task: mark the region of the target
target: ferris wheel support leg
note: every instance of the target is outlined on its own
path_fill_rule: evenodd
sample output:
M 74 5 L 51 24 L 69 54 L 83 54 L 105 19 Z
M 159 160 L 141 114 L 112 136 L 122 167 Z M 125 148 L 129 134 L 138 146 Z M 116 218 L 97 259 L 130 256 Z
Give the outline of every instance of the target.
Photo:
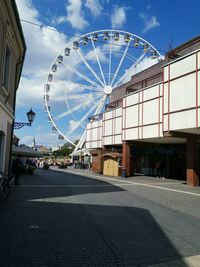
M 83 148 L 86 140 L 86 129 L 81 136 L 78 143 L 77 144 L 73 152 L 78 151 L 78 150 Z M 104 106 L 106 100 L 106 96 L 104 96 L 99 104 L 99 105 L 94 113 L 94 115 L 95 115 L 101 112 L 101 111 Z

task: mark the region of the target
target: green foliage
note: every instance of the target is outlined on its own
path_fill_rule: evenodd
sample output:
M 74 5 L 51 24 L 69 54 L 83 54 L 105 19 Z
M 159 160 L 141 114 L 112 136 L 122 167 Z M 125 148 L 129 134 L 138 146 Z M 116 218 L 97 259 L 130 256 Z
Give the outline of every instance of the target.
M 53 155 L 56 157 L 60 157 L 58 156 L 63 157 L 69 156 L 72 152 L 73 152 L 74 148 L 75 147 L 69 144 L 70 143 L 66 143 L 58 150 L 53 152 Z

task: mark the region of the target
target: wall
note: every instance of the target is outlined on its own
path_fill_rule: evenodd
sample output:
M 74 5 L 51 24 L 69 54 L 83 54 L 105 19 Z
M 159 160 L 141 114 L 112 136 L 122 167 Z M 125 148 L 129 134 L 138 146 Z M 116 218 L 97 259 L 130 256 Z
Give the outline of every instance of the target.
M 122 140 L 138 140 L 147 138 L 162 137 L 162 120 L 161 122 L 162 116 L 162 84 L 161 83 L 132 94 L 124 98 L 123 109 L 123 135 Z
M 199 51 L 191 53 L 187 56 L 177 60 L 170 64 L 164 67 L 164 92 L 163 131 L 184 130 L 194 128 L 192 129 L 198 128 L 200 124 L 199 120 L 200 120 L 200 60 L 200 52 Z
M 3 171 L 9 172 L 9 168 L 11 151 L 12 133 L 13 133 L 12 124 L 14 119 L 15 107 L 15 102 L 16 92 L 19 80 L 24 57 L 25 50 L 26 48 L 18 14 L 15 2 L 12 0 L 5 1 L 0 1 L 0 130 L 5 136 L 5 143 L 3 157 L 0 161 L 3 161 Z M 6 51 L 10 51 L 7 55 L 9 54 L 10 64 L 7 64 L 8 82 L 4 83 L 4 79 L 6 56 Z
M 86 134 L 86 147 L 90 149 L 95 148 L 101 148 L 102 146 L 102 120 L 97 120 L 99 121 L 91 121 L 88 125 L 87 123 Z
M 121 144 L 124 139 L 124 141 L 133 140 L 152 140 L 164 138 L 164 132 L 175 131 L 183 131 L 181 132 L 200 134 L 198 129 L 200 125 L 200 49 L 173 61 L 163 66 L 163 81 L 130 94 L 126 95 L 123 99 L 123 107 L 107 111 L 103 114 L 103 120 L 95 130 L 94 124 L 90 123 L 88 126 L 87 143 L 93 144 L 88 148 L 102 147 L 101 146 Z M 97 139 L 97 132 L 100 133 Z M 102 135 L 102 144 L 101 141 L 101 133 Z

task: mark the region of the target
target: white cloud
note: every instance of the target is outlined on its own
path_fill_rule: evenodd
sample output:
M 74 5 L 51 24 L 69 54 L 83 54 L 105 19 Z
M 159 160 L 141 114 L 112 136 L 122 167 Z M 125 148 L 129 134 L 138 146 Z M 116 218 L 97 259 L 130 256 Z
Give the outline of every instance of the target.
M 123 7 L 121 7 L 115 6 L 112 14 L 111 15 L 111 20 L 112 28 L 119 28 L 119 29 L 123 27 L 123 26 L 126 22 L 126 12 L 128 8 L 126 7 L 121 6 Z
M 98 58 L 101 62 L 108 62 L 108 58 L 104 55 L 104 51 L 101 51 L 103 50 L 99 47 L 96 47 L 95 52 L 94 50 L 90 50 L 86 55 L 86 57 L 87 59 L 95 62 L 97 61 L 97 56 Z
M 84 14 L 82 10 L 82 1 L 80 0 L 69 0 L 68 3 L 68 5 L 66 5 L 67 14 L 66 18 L 69 23 L 70 23 L 73 28 L 80 30 L 82 30 L 89 25 L 88 21 L 85 19 Z
M 100 16 L 103 9 L 103 7 L 102 7 L 100 2 L 98 1 L 100 0 L 87 0 L 85 6 L 90 10 L 92 15 L 95 17 L 96 17 Z
M 32 21 L 31 19 L 32 22 L 37 22 L 37 18 L 39 15 L 38 11 L 33 7 L 32 2 L 31 0 L 16 0 L 16 2 L 20 16 L 20 18 L 21 18 L 25 20 L 30 20 L 31 17 Z
M 51 22 L 52 24 L 57 25 L 61 24 L 67 21 L 67 17 L 65 16 L 57 16 L 59 17 L 54 17 Z
M 34 104 L 34 106 L 41 106 L 42 100 L 43 90 L 43 86 L 47 77 L 49 69 L 53 61 L 64 48 L 67 40 L 64 34 L 55 31 L 54 32 L 55 28 L 50 28 L 53 30 L 48 30 L 44 28 L 35 26 L 24 22 L 22 22 L 23 31 L 24 33 L 27 46 L 27 49 L 24 66 L 20 83 L 19 88 L 17 94 L 17 106 L 29 106 Z M 21 19 L 25 19 L 40 25 L 43 23 L 38 19 L 39 15 L 37 10 L 33 6 L 31 0 L 24 1 L 18 0 L 16 1 Z
M 41 107 L 42 105 L 42 98 L 44 93 L 43 88 L 43 80 L 40 78 L 27 78 L 23 76 L 22 76 L 20 81 L 20 85 L 19 88 L 17 92 L 17 101 L 16 103 L 18 107 L 30 107 L 28 106 Z
M 69 123 L 69 130 L 68 128 L 69 131 L 74 129 L 75 128 L 76 128 L 80 126 L 78 121 L 72 120 L 70 120 Z
M 23 30 L 27 46 L 27 51 L 19 87 L 17 93 L 17 109 L 24 107 L 30 107 L 30 106 L 41 109 L 43 106 L 44 83 L 45 85 L 47 78 L 51 66 L 57 57 L 64 49 L 71 40 L 67 39 L 64 34 L 57 32 L 55 28 L 51 27 L 52 30 L 45 29 L 44 27 L 35 26 L 28 23 L 22 22 Z M 40 15 L 33 5 L 31 0 L 16 0 L 16 1 L 21 19 L 33 22 L 39 25 L 44 25 L 39 18 Z M 38 127 L 35 135 L 37 144 L 52 145 L 59 144 L 66 141 L 57 140 L 57 134 L 52 133 L 48 134 L 40 134 L 45 130 Z M 64 84 L 63 80 L 65 71 L 65 80 L 66 78 L 66 69 L 60 65 L 58 65 L 59 71 L 56 73 L 58 86 L 55 86 L 56 92 L 50 91 L 50 98 L 60 97 L 64 97 Z M 76 65 L 80 59 L 73 55 L 74 51 L 71 51 L 72 57 L 65 57 L 65 61 L 72 65 Z M 31 136 L 23 136 L 20 141 L 28 145 L 32 144 L 33 135 Z M 75 139 L 79 136 L 71 136 L 70 141 Z M 74 87 L 70 85 L 69 89 L 73 89 Z
M 143 33 L 145 33 L 150 30 L 156 27 L 160 26 L 160 23 L 158 22 L 156 17 L 151 15 L 149 15 L 145 13 L 140 13 L 140 17 L 143 21 L 144 22 L 144 26 Z

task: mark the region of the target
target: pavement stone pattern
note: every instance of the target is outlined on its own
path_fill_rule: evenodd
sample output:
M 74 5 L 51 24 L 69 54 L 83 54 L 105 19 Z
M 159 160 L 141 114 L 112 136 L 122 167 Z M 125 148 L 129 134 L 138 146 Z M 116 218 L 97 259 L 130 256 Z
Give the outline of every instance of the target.
M 184 258 L 184 262 L 179 261 L 181 260 L 175 260 L 170 262 L 158 264 L 156 264 L 149 267 L 184 267 L 186 266 L 191 267 L 195 267 L 200 265 L 200 255 L 196 256 L 193 256 Z
M 6 202 L 0 204 L 0 267 L 21 266 L 97 266 L 115 266 L 146 267 L 158 264 L 174 262 L 179 266 L 190 267 L 184 258 L 193 256 L 193 262 L 200 253 L 200 220 L 198 206 L 192 207 L 198 211 L 188 212 L 190 206 L 199 199 L 198 195 L 194 196 L 180 193 L 162 190 L 158 188 L 135 185 L 129 185 L 120 180 L 110 182 L 101 176 L 91 178 L 86 172 L 84 177 L 78 174 L 74 175 L 64 171 L 38 169 L 35 175 L 23 176 L 21 180 L 21 186 L 15 186 Z M 166 187 L 170 185 L 168 181 L 164 181 Z M 151 183 L 144 178 L 143 183 Z M 129 180 L 136 183 L 136 178 Z M 151 184 L 158 183 L 152 180 Z M 194 267 L 199 267 L 198 262 Z M 175 187 L 179 185 L 174 182 Z
M 119 182 L 124 181 L 129 184 L 122 186 L 122 187 L 131 191 L 135 193 L 134 194 L 153 202 L 157 203 L 160 205 L 174 209 L 195 217 L 200 219 L 200 187 L 193 187 L 185 185 L 184 181 L 173 180 L 169 179 L 157 179 L 153 177 L 141 176 L 131 177 L 126 179 L 119 177 L 111 177 L 111 183 L 113 178 L 119 181 Z M 106 177 L 99 175 L 100 179 L 105 177 L 109 182 L 109 177 Z M 164 189 L 166 188 L 170 190 L 162 190 L 162 188 Z M 67 170 L 73 172 L 75 170 Z M 182 193 L 175 191 L 182 191 Z M 192 194 L 187 194 L 186 192 L 190 193 Z M 76 170 L 76 172 L 81 172 Z M 86 174 L 86 172 L 81 173 Z M 194 193 L 195 195 L 191 195 Z M 97 177 L 97 175 L 94 176 Z M 132 187 L 131 183 L 132 181 Z

